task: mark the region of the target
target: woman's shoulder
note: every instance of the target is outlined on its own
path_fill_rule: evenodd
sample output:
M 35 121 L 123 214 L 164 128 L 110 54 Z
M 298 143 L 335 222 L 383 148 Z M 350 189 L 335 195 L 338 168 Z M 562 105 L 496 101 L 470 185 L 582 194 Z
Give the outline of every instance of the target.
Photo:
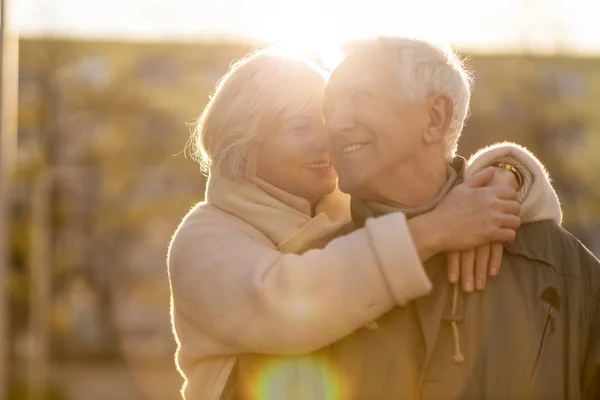
M 213 205 L 209 203 L 203 201 L 194 205 L 188 212 L 182 220 L 182 224 L 189 222 L 211 222 L 216 223 L 228 221 L 233 216 L 227 213 Z
M 167 262 L 170 272 L 186 266 L 192 259 L 194 264 L 203 263 L 209 265 L 211 258 L 222 258 L 229 251 L 242 243 L 252 243 L 261 245 L 262 247 L 274 249 L 273 243 L 262 233 L 242 220 L 210 204 L 198 203 L 190 210 L 179 225 L 171 239 L 168 249 Z
M 200 202 L 193 206 L 180 223 L 173 237 L 173 241 L 185 237 L 193 236 L 194 240 L 201 239 L 215 238 L 225 235 L 243 234 L 262 239 L 263 234 L 255 228 L 241 219 L 211 204 L 204 202 Z

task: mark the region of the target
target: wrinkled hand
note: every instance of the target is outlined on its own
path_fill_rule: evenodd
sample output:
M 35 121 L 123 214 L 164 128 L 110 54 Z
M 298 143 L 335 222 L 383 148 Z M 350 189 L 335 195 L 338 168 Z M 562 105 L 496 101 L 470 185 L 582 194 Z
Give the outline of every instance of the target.
M 460 252 L 455 251 L 448 254 L 448 278 L 451 283 L 458 283 L 460 277 L 462 289 L 468 293 L 473 292 L 473 290 L 483 290 L 486 286 L 488 274 L 493 277 L 499 273 L 501 267 L 503 252 L 503 247 L 502 243 L 495 242 L 482 245 L 472 249 Z M 509 171 L 499 168 L 495 168 L 495 173 L 493 178 L 488 184 L 488 186 L 507 186 L 517 190 L 518 184 L 516 177 Z
M 448 253 L 448 278 L 451 283 L 457 283 L 460 275 L 462 290 L 468 293 L 473 292 L 474 289 L 478 290 L 482 290 L 486 287 L 488 273 L 491 276 L 495 276 L 499 273 L 501 266 L 503 251 L 503 244 L 497 242 L 481 245 L 476 248 L 460 252 L 456 251 Z
M 516 238 L 516 230 L 520 225 L 520 204 L 516 201 L 517 192 L 506 185 L 485 187 L 493 180 L 495 173 L 494 168 L 488 168 L 452 190 L 436 208 L 432 213 L 439 227 L 437 232 L 440 248 L 446 251 L 462 251 L 472 249 L 482 245 L 494 242 L 510 242 Z

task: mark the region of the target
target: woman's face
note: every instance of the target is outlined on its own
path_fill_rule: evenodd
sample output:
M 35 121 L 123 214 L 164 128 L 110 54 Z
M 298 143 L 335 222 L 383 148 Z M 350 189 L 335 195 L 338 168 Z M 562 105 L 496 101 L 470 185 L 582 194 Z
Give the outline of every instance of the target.
M 279 188 L 289 193 L 305 198 L 313 203 L 335 190 L 337 176 L 335 171 L 332 167 L 328 150 L 328 137 L 324 124 L 320 105 L 316 105 L 310 109 L 299 114 L 291 114 L 284 117 L 276 125 L 268 137 L 260 143 L 258 150 L 257 173 L 258 177 Z

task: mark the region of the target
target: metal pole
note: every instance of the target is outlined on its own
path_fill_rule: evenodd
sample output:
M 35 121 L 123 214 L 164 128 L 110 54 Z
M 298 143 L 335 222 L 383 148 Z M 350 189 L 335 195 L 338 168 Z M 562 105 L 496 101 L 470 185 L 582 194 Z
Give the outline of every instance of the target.
M 17 147 L 16 139 L 17 125 L 18 69 L 18 36 L 12 30 L 10 19 L 10 0 L 0 0 L 0 124 L 0 400 L 6 399 L 8 395 L 7 390 L 9 381 L 8 376 L 8 369 L 10 350 L 9 337 L 8 300 L 7 283 L 9 271 L 9 227 L 11 182 L 13 178 Z
M 44 399 L 48 388 L 49 354 L 49 321 L 51 309 L 50 305 L 51 295 L 51 247 L 49 234 L 50 226 L 50 206 L 49 197 L 53 180 L 53 170 L 42 170 L 35 181 L 31 199 L 31 211 L 30 250 L 29 254 L 30 278 L 30 322 L 31 344 L 27 370 L 28 396 L 30 400 Z
M 51 242 L 51 201 L 50 197 L 54 186 L 59 179 L 81 179 L 86 169 L 78 167 L 65 166 L 63 167 L 49 167 L 41 171 L 35 180 L 32 191 L 30 207 L 32 224 L 31 226 L 29 262 L 30 268 L 30 317 L 29 322 L 31 337 L 31 344 L 27 368 L 28 396 L 29 400 L 39 400 L 46 399 L 50 380 L 50 341 L 51 337 L 50 326 L 50 317 L 52 310 L 52 292 L 53 272 Z

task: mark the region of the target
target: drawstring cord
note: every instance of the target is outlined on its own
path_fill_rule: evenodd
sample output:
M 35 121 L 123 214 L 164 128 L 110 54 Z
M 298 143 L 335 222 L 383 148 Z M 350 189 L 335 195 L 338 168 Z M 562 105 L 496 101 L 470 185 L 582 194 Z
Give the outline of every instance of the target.
M 457 315 L 458 309 L 458 302 L 459 288 L 458 284 L 453 284 L 453 293 L 451 315 L 445 319 L 450 322 L 453 334 L 454 348 L 453 362 L 458 363 L 462 363 L 465 359 L 464 355 L 461 350 L 460 343 L 460 334 L 458 326 L 458 322 L 462 319 Z

